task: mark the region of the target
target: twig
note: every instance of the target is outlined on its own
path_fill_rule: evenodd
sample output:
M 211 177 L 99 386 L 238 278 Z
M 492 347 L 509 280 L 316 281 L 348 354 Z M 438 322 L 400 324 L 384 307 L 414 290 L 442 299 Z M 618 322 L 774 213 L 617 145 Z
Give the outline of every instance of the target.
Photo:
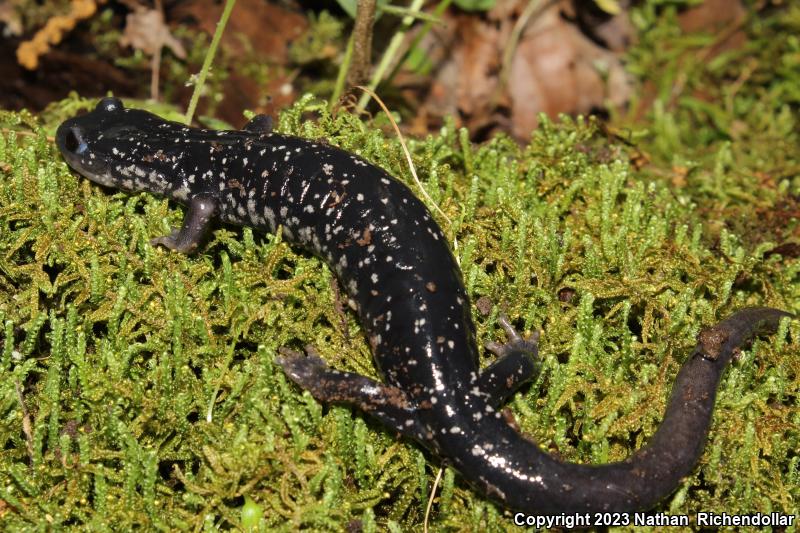
M 32 465 L 34 452 L 33 447 L 33 439 L 31 419 L 24 400 L 24 393 L 22 385 L 17 381 L 15 381 L 15 387 L 21 408 L 22 416 L 22 428 L 26 438 L 26 444 L 31 461 Z
M 400 143 L 407 161 L 410 171 L 422 195 L 447 222 L 449 224 L 453 223 L 447 216 L 430 197 L 418 177 L 411 155 L 404 138 L 396 122 L 385 104 L 374 91 L 366 87 L 360 86 L 355 87 L 360 89 L 375 99 L 388 118 L 398 136 L 398 139 Z
M 347 82 L 349 86 L 354 86 L 363 84 L 368 77 L 371 63 L 372 40 L 376 6 L 376 0 L 358 0 L 357 8 L 352 41 L 352 59 L 348 73 Z
M 425 513 L 423 527 L 424 533 L 428 533 L 428 526 L 429 518 L 431 510 L 435 496 L 436 491 L 441 480 L 444 469 L 443 467 L 440 467 L 431 490 Z
M 159 89 L 160 67 L 162 55 L 162 46 L 157 46 L 151 61 L 151 77 L 150 96 L 153 101 L 159 101 Z M 162 20 L 164 17 L 163 6 L 161 0 L 156 0 L 153 8 L 161 14 Z

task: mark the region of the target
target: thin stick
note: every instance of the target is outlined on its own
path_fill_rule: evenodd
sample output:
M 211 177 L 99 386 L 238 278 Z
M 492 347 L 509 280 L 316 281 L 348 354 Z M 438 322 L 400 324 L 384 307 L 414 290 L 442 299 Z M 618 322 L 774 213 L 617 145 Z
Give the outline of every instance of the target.
M 375 18 L 376 4 L 376 0 L 358 0 L 352 43 L 353 43 L 352 59 L 348 73 L 348 85 L 353 86 L 363 84 L 367 79 L 371 62 L 372 40 Z
M 388 118 L 394 129 L 397 135 L 407 161 L 411 173 L 422 195 L 447 222 L 448 224 L 452 225 L 452 221 L 447 216 L 430 197 L 419 179 L 412 159 L 403 135 L 394 119 L 385 104 L 372 89 L 362 86 L 355 86 L 360 89 L 376 100 Z
M 33 444 L 33 436 L 31 419 L 25 403 L 23 386 L 17 381 L 14 383 L 19 402 L 21 407 L 22 417 L 22 428 L 26 438 L 26 444 L 29 455 L 33 465 L 33 457 L 34 453 Z
M 440 467 L 430 493 L 429 499 L 426 508 L 424 519 L 423 527 L 424 533 L 428 533 L 428 526 L 429 518 L 431 510 L 435 496 L 436 491 L 441 480 L 443 474 L 444 468 Z
M 151 73 L 150 98 L 154 101 L 159 101 L 160 69 L 162 54 L 163 42 L 161 42 L 159 47 L 158 45 L 151 60 Z M 163 23 L 165 21 L 163 6 L 161 0 L 156 0 L 155 3 L 154 8 L 160 15 Z

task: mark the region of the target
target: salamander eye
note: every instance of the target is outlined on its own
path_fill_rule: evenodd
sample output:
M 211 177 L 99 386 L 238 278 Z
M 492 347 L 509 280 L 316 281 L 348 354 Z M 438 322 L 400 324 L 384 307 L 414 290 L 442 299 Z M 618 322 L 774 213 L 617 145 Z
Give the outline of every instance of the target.
M 105 97 L 98 102 L 95 109 L 96 111 L 109 112 L 117 111 L 123 109 L 123 105 L 120 99 L 113 97 Z

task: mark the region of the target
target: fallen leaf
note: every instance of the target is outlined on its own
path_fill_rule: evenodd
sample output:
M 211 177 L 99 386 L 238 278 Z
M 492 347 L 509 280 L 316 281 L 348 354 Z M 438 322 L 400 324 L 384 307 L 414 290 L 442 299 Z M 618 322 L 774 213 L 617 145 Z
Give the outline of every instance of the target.
M 538 124 L 540 112 L 554 117 L 561 113 L 586 113 L 609 106 L 620 106 L 628 100 L 632 91 L 631 82 L 617 54 L 599 46 L 581 32 L 577 25 L 565 23 L 557 6 L 552 6 L 527 25 L 513 58 L 507 89 L 511 104 L 511 132 L 517 139 L 526 140 Z
M 169 48 L 175 56 L 182 59 L 186 58 L 186 52 L 181 42 L 173 36 L 165 22 L 163 14 L 160 10 L 138 6 L 127 15 L 125 28 L 119 42 L 121 46 L 129 46 L 135 49 L 141 50 L 151 57 L 164 47 Z
M 623 105 L 632 92 L 630 81 L 617 54 L 599 45 L 584 34 L 578 24 L 565 17 L 560 3 L 534 13 L 524 26 L 517 43 L 511 42 L 512 31 L 527 5 L 525 1 L 507 1 L 498 3 L 485 17 L 446 14 L 447 26 L 437 28 L 432 37 L 424 41 L 430 59 L 436 63 L 431 88 L 425 103 L 431 114 L 451 114 L 459 117 L 462 124 L 474 131 L 488 133 L 494 129 L 505 129 L 520 141 L 526 141 L 538 123 L 540 112 L 554 117 L 561 113 L 586 113 L 611 105 Z M 500 85 L 504 52 L 513 47 L 505 86 Z
M 232 12 L 222 39 L 222 46 L 237 54 L 241 54 L 251 50 L 265 57 L 283 64 L 287 59 L 288 43 L 302 35 L 307 26 L 307 20 L 303 15 L 289 10 L 281 6 L 259 0 L 238 0 Z M 194 18 L 201 29 L 212 36 L 223 9 L 223 3 L 212 0 L 193 0 L 180 2 L 169 14 L 176 19 Z

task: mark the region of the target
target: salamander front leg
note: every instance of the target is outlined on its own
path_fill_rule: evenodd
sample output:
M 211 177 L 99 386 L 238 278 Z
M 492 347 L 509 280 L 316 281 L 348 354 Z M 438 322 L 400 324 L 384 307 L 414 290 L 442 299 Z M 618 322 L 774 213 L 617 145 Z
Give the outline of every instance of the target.
M 191 200 L 180 229 L 174 229 L 170 235 L 151 239 L 150 243 L 155 246 L 160 244 L 171 250 L 189 254 L 197 250 L 205 235 L 217 211 L 217 199 L 207 193 L 202 193 L 194 196 Z
M 376 418 L 386 426 L 401 434 L 423 442 L 427 440 L 416 416 L 414 406 L 403 391 L 395 387 L 388 386 L 364 376 L 358 374 L 336 370 L 329 367 L 325 361 L 316 355 L 304 355 L 283 349 L 283 355 L 275 360 L 281 366 L 288 377 L 303 389 L 307 390 L 319 401 L 329 403 L 342 403 L 355 405 L 363 411 Z
M 477 385 L 480 391 L 487 395 L 489 404 L 496 408 L 503 405 L 512 394 L 524 383 L 534 378 L 541 368 L 538 359 L 538 343 L 539 335 L 538 331 L 526 338 L 521 337 L 505 317 L 501 316 L 498 321 L 505 331 L 508 338 L 508 342 L 501 344 L 493 342 L 486 343 L 485 347 L 500 358 L 482 371 L 478 378 Z

